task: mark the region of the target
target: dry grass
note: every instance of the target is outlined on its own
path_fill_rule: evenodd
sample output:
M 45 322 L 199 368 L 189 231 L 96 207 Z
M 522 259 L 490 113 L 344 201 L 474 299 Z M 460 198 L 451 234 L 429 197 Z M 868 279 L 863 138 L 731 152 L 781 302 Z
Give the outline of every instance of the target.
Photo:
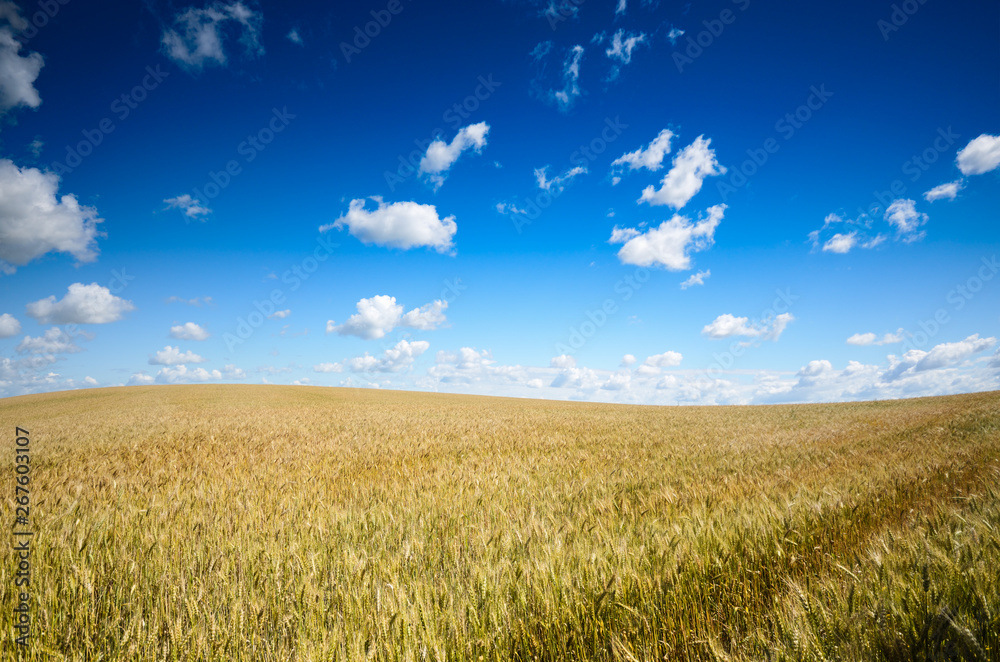
M 246 386 L 172 386 L 94 390 L 0 399 L 0 414 L 11 437 L 3 440 L 2 476 L 13 476 L 13 427 L 28 428 L 34 448 L 32 481 L 34 639 L 26 655 L 15 655 L 11 627 L 14 557 L 7 545 L 0 554 L 0 643 L 4 659 L 59 660 L 833 660 L 1000 660 L 1000 393 L 880 403 L 739 408 L 653 408 L 302 387 Z M 4 506 L 12 522 L 13 480 L 4 478 Z

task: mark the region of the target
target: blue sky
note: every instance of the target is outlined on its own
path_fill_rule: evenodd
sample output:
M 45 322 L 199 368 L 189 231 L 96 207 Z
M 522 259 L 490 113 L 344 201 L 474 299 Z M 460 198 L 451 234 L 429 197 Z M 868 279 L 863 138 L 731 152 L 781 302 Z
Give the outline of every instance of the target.
M 1000 6 L 978 2 L 848 2 L 822 6 L 737 0 L 698 3 L 634 0 L 437 2 L 390 0 L 336 6 L 307 2 L 86 3 L 43 0 L 0 4 L 0 397 L 63 389 L 161 383 L 300 383 L 655 404 L 715 404 L 862 400 L 990 390 L 1000 387 L 1000 230 L 996 227 L 1000 199 Z

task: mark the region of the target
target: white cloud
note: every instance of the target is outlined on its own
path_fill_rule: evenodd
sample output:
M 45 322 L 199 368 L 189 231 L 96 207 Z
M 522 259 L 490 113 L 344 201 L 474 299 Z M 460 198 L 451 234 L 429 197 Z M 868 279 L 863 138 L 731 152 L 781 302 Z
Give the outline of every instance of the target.
M 188 194 L 184 194 L 176 197 L 164 199 L 164 202 L 168 205 L 167 209 L 177 208 L 182 210 L 185 216 L 194 219 L 210 214 L 212 210 L 202 205 L 201 201 L 193 198 Z
M 402 340 L 392 348 L 386 350 L 379 359 L 366 353 L 362 356 L 353 358 L 346 361 L 347 367 L 353 372 L 403 372 L 410 368 L 415 360 L 429 348 L 429 343 L 425 341 L 418 341 L 410 342 L 406 340 Z
M 982 134 L 968 143 L 963 149 L 958 152 L 956 159 L 956 163 L 960 171 L 965 175 L 974 175 L 983 174 L 993 170 L 1000 166 L 1000 136 Z
M 419 330 L 434 330 L 438 328 L 446 322 L 446 317 L 443 311 L 447 308 L 448 304 L 445 300 L 435 300 L 435 301 L 409 311 L 403 315 L 400 321 L 400 326 L 408 327 Z
M 291 309 L 282 310 L 276 311 L 272 314 L 267 317 L 270 319 L 284 319 L 291 315 Z
M 96 386 L 98 385 L 98 381 L 90 376 L 86 376 L 83 380 L 84 381 L 82 382 L 88 386 Z
M 623 367 L 628 367 L 636 363 L 637 360 L 635 356 L 631 354 L 625 354 L 623 357 L 620 365 Z
M 822 251 L 827 252 L 845 254 L 856 248 L 871 249 L 883 243 L 887 237 L 882 234 L 871 235 L 871 231 L 874 221 L 868 214 L 863 213 L 856 219 L 845 218 L 835 213 L 830 213 L 825 218 L 822 227 L 818 230 L 810 232 L 808 236 L 814 250 L 820 248 L 822 235 L 830 228 L 842 229 L 822 243 Z
M 427 176 L 434 184 L 437 189 L 443 184 L 449 170 L 465 150 L 472 149 L 477 153 L 481 153 L 482 148 L 487 145 L 487 137 L 490 127 L 486 122 L 480 122 L 460 129 L 450 144 L 440 140 L 434 140 L 428 147 L 419 164 L 420 173 Z
M 847 253 L 857 244 L 857 232 L 844 233 L 835 233 L 823 246 L 822 250 L 825 252 L 831 252 L 841 254 Z
M 916 232 L 918 228 L 927 222 L 928 216 L 915 210 L 915 201 L 910 199 L 897 199 L 885 210 L 885 220 L 897 229 L 898 236 L 907 243 L 921 239 L 925 232 Z
M 573 103 L 576 97 L 579 97 L 581 93 L 578 82 L 580 74 L 580 66 L 584 52 L 583 46 L 577 45 L 570 49 L 570 53 L 567 58 L 564 64 L 564 75 L 563 73 L 564 86 L 562 90 L 554 92 L 553 96 L 563 110 L 568 109 Z
M 17 11 L 16 6 L 9 3 L 2 4 L 10 10 L 4 16 L 10 21 L 11 25 L 0 28 L 0 114 L 15 107 L 22 106 L 37 108 L 42 101 L 34 84 L 44 64 L 42 56 L 34 51 L 24 56 L 20 55 L 21 43 L 16 39 L 14 30 L 28 27 Z
M 151 365 L 161 365 L 170 366 L 188 363 L 202 363 L 208 360 L 190 351 L 182 353 L 179 348 L 168 345 L 150 357 L 148 363 Z
M 623 14 L 626 12 L 627 4 L 627 0 L 619 0 L 616 9 L 616 14 Z
M 237 379 L 241 380 L 246 378 L 246 374 L 244 370 L 232 364 L 226 364 L 223 369 L 222 376 L 227 379 Z
M 924 351 L 917 349 L 911 349 L 904 353 L 902 357 L 889 356 L 890 366 L 882 375 L 883 381 L 890 382 L 914 376 L 922 372 L 938 370 L 952 367 L 975 354 L 991 348 L 996 344 L 996 337 L 980 338 L 978 334 L 974 334 L 961 341 L 936 345 L 929 351 Z
M 175 367 L 168 366 L 161 369 L 156 376 L 156 381 L 160 383 L 169 383 L 202 382 L 217 380 L 221 380 L 223 376 L 219 370 L 215 369 L 210 371 L 200 367 L 194 369 L 190 369 L 185 365 L 179 365 Z
M 541 97 L 547 101 L 555 103 L 560 110 L 565 111 L 572 107 L 576 100 L 582 94 L 579 85 L 580 67 L 584 53 L 584 49 L 580 44 L 571 47 L 562 63 L 559 78 L 562 85 L 561 89 L 550 89 L 546 91 L 542 91 L 548 57 L 553 49 L 552 41 L 540 42 L 531 53 L 535 65 L 538 70 L 538 74 L 532 84 L 536 89 Z
M 186 299 L 176 296 L 171 296 L 166 299 L 167 304 L 175 302 L 184 303 L 196 307 L 200 307 L 203 305 L 212 305 L 213 301 L 212 297 L 203 297 L 201 298 L 197 297 L 190 299 Z
M 632 375 L 627 371 L 622 371 L 612 374 L 600 387 L 601 389 L 615 391 L 626 390 L 630 388 Z
M 940 369 L 966 359 L 972 355 L 993 347 L 996 343 L 996 338 L 992 337 L 986 338 L 979 338 L 978 334 L 974 334 L 961 341 L 949 343 L 943 343 L 935 346 L 921 358 L 914 367 L 915 371 Z
M 612 37 L 611 45 L 606 49 L 605 53 L 607 57 L 618 62 L 612 67 L 607 80 L 613 80 L 617 78 L 620 73 L 621 67 L 630 63 L 633 51 L 647 40 L 645 33 L 629 34 L 620 28 Z
M 60 177 L 50 172 L 44 173 L 35 168 L 19 168 L 10 159 L 0 159 L 0 270 L 9 274 L 32 260 L 50 252 L 62 252 L 72 254 L 79 262 L 91 262 L 97 258 L 96 239 L 98 235 L 97 224 L 101 222 L 94 208 L 80 205 L 74 195 L 68 194 L 57 197 Z
M 564 189 L 566 184 L 579 175 L 588 173 L 587 167 L 577 166 L 550 180 L 547 178 L 548 164 L 542 168 L 533 170 L 539 188 L 543 190 L 558 193 Z
M 422 330 L 435 330 L 447 321 L 443 312 L 447 307 L 447 301 L 437 300 L 403 314 L 403 306 L 397 303 L 395 297 L 384 295 L 378 295 L 373 297 L 361 299 L 356 305 L 357 313 L 349 318 L 344 324 L 338 325 L 331 319 L 327 324 L 327 333 L 335 332 L 342 336 L 351 335 L 367 339 L 381 338 L 398 326 L 407 327 Z
M 83 350 L 75 344 L 72 336 L 58 327 L 53 327 L 45 331 L 44 335 L 37 337 L 26 336 L 16 348 L 17 353 L 44 354 L 75 353 Z
M 536 389 L 543 388 L 544 384 L 543 380 L 539 378 L 529 380 L 525 385 L 530 388 Z
M 722 204 L 710 207 L 706 216 L 693 225 L 687 217 L 676 215 L 656 228 L 643 233 L 631 228 L 614 228 L 609 243 L 625 243 L 617 254 L 622 263 L 645 267 L 659 265 L 674 271 L 684 270 L 690 268 L 690 253 L 705 250 L 711 247 L 714 242 L 714 233 L 723 217 L 726 205 Z
M 625 170 L 632 171 L 644 168 L 655 172 L 662 168 L 664 157 L 671 152 L 671 140 L 674 134 L 670 129 L 663 129 L 649 144 L 634 151 L 626 153 L 613 161 L 611 165 L 612 181 L 613 186 L 621 181 L 621 175 Z
M 182 325 L 172 326 L 170 330 L 170 337 L 182 340 L 203 341 L 210 337 L 210 333 L 206 330 L 197 324 L 192 322 L 188 322 Z
M 324 225 L 319 228 L 320 232 L 348 227 L 350 234 L 364 243 L 406 250 L 414 247 L 428 246 L 442 253 L 453 251 L 453 238 L 457 230 L 454 216 L 440 218 L 435 206 L 408 201 L 385 204 L 380 196 L 371 197 L 377 204 L 377 208 L 370 211 L 366 209 L 366 200 L 356 198 L 350 202 L 349 211 L 332 224 Z
M 341 363 L 332 363 L 328 362 L 318 364 L 313 367 L 314 372 L 321 373 L 339 373 L 343 371 L 343 367 Z
M 210 64 L 225 65 L 227 60 L 224 44 L 235 37 L 243 48 L 244 53 L 249 56 L 257 56 L 264 52 L 259 39 L 263 19 L 261 14 L 250 10 L 240 2 L 229 3 L 215 2 L 202 9 L 190 8 L 174 17 L 174 28 L 165 30 L 161 41 L 166 55 L 185 68 L 199 70 Z
M 961 179 L 942 184 L 935 187 L 924 193 L 924 197 L 926 201 L 931 202 L 943 199 L 954 200 L 959 192 L 963 187 L 964 181 Z
M 683 357 L 681 353 L 673 351 L 669 351 L 664 353 L 647 357 L 643 363 L 644 366 L 652 368 L 658 368 L 677 367 L 682 361 Z
M 672 45 L 676 45 L 676 40 L 686 32 L 673 26 L 667 35 L 667 36 L 670 41 Z
M 551 358 L 550 362 L 550 366 L 555 368 L 564 369 L 575 368 L 577 364 L 576 358 L 570 355 L 564 355 L 566 354 Z
M 685 206 L 701 189 L 704 178 L 708 176 L 724 174 L 727 169 L 718 163 L 714 150 L 710 148 L 711 140 L 700 135 L 695 141 L 680 151 L 673 160 L 671 169 L 661 182 L 661 187 L 658 191 L 651 184 L 642 193 L 639 202 L 645 202 L 651 205 L 669 205 L 678 210 Z
M 695 285 L 703 285 L 705 281 L 711 274 L 711 270 L 705 270 L 694 274 L 680 284 L 680 289 L 685 290 Z
M 69 286 L 67 293 L 62 300 L 57 301 L 55 295 L 27 304 L 26 308 L 27 314 L 42 324 L 52 323 L 59 324 L 101 324 L 114 322 L 121 319 L 124 313 L 136 309 L 131 301 L 125 300 L 112 294 L 109 289 L 94 283 L 87 285 L 75 283 Z
M 858 346 L 880 345 L 892 344 L 902 342 L 903 338 L 903 330 L 899 329 L 896 334 L 890 333 L 886 333 L 883 337 L 879 338 L 876 334 L 871 332 L 854 334 L 847 339 L 847 344 Z
M 128 382 L 128 385 L 149 385 L 154 383 L 155 381 L 154 377 L 152 376 L 141 373 L 136 373 L 131 376 Z
M 702 334 L 713 339 L 721 339 L 736 336 L 741 336 L 777 341 L 789 323 L 796 319 L 789 313 L 783 313 L 771 319 L 765 319 L 758 323 L 750 323 L 747 317 L 736 317 L 730 314 L 724 314 L 719 316 L 711 323 L 702 328 Z
M 287 33 L 286 38 L 290 41 L 299 45 L 303 45 L 303 40 L 297 28 L 293 28 Z
M 0 338 L 5 338 L 14 336 L 20 333 L 21 329 L 21 325 L 18 319 L 7 313 L 0 315 Z

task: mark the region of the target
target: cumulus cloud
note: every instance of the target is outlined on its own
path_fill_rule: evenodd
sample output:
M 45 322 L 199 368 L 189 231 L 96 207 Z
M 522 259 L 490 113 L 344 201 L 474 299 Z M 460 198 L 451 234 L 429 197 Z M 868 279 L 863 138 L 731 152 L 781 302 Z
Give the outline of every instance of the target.
M 53 327 L 45 331 L 43 335 L 38 337 L 26 336 L 16 348 L 17 353 L 42 354 L 76 353 L 83 350 L 75 344 L 73 337 L 64 330 L 57 327 Z
M 549 166 L 547 165 L 542 168 L 533 170 L 539 188 L 543 190 L 555 193 L 561 192 L 570 181 L 577 176 L 588 173 L 587 167 L 577 166 L 550 180 L 547 176 Z
M 886 333 L 881 338 L 872 332 L 854 334 L 847 339 L 847 344 L 858 346 L 882 345 L 898 343 L 903 341 L 903 329 L 899 329 L 896 333 Z
M 0 18 L 8 20 L 8 24 L 0 28 L 0 114 L 19 106 L 37 108 L 42 101 L 34 84 L 44 63 L 42 56 L 34 52 L 21 56 L 21 44 L 16 38 L 16 32 L 28 26 L 13 3 L 4 2 L 0 4 L 4 9 Z
M 171 326 L 169 337 L 182 340 L 203 341 L 210 337 L 210 333 L 202 327 L 192 322 L 188 322 L 182 325 Z
M 167 204 L 167 209 L 174 209 L 172 208 L 181 209 L 185 216 L 191 219 L 198 219 L 203 216 L 210 214 L 212 210 L 203 205 L 200 200 L 193 198 L 188 194 L 184 194 L 176 197 L 164 199 Z
M 378 206 L 373 210 L 366 209 L 366 200 L 354 199 L 350 203 L 348 212 L 331 224 L 321 226 L 319 230 L 323 232 L 333 229 L 341 229 L 346 226 L 351 234 L 364 243 L 405 250 L 422 246 L 430 247 L 441 253 L 453 252 L 453 238 L 457 230 L 454 216 L 440 218 L 435 206 L 408 201 L 386 204 L 379 195 L 372 198 Z
M 634 151 L 626 153 L 614 160 L 611 165 L 612 184 L 617 185 L 621 180 L 621 175 L 625 170 L 632 171 L 644 168 L 655 172 L 662 168 L 664 157 L 671 152 L 671 141 L 674 134 L 670 129 L 663 129 L 649 144 Z
M 223 377 L 222 373 L 216 369 L 210 371 L 200 367 L 191 369 L 184 365 L 163 367 L 156 375 L 155 381 L 159 383 L 167 383 L 171 384 L 182 383 L 203 382 L 221 380 Z
M 824 244 L 822 250 L 828 252 L 843 254 L 848 253 L 857 243 L 857 232 L 851 232 L 849 233 L 836 233 Z
M 562 369 L 575 368 L 577 364 L 576 358 L 570 355 L 563 354 L 559 356 L 553 357 L 550 361 L 550 366 L 556 368 Z
M 726 205 L 722 204 L 708 208 L 706 216 L 694 224 L 686 217 L 675 214 L 670 220 L 661 223 L 659 227 L 650 229 L 643 233 L 631 228 L 614 228 L 609 243 L 624 243 L 617 255 L 622 263 L 645 267 L 656 265 L 675 271 L 690 269 L 690 253 L 706 250 L 714 244 L 714 233 L 724 215 Z
M 680 151 L 673 160 L 671 169 L 663 179 L 659 190 L 651 185 L 643 190 L 639 203 L 645 202 L 651 205 L 668 205 L 678 210 L 685 206 L 701 189 L 704 178 L 725 173 L 727 169 L 718 163 L 714 150 L 710 148 L 711 140 L 700 135 L 695 141 Z
M 136 373 L 131 376 L 127 384 L 130 385 L 149 385 L 154 383 L 155 379 L 153 376 L 142 373 Z
M 102 219 L 98 218 L 96 209 L 80 205 L 75 196 L 70 194 L 58 196 L 59 176 L 33 168 L 20 168 L 8 159 L 0 159 L 0 271 L 10 274 L 23 265 L 49 252 L 61 252 L 70 254 L 80 262 L 91 262 L 97 258 L 96 240 L 98 236 L 97 225 Z
M 918 373 L 953 367 L 975 354 L 991 348 L 996 344 L 996 337 L 980 338 L 978 334 L 974 334 L 961 341 L 946 343 L 942 343 L 933 347 L 929 352 L 916 349 L 909 350 L 900 357 L 889 355 L 890 364 L 889 369 L 882 375 L 883 381 L 893 381 L 912 376 Z
M 327 324 L 327 333 L 337 333 L 342 336 L 351 335 L 366 339 L 374 339 L 381 338 L 398 326 L 424 330 L 435 330 L 447 321 L 444 312 L 448 305 L 446 301 L 438 300 L 405 313 L 403 306 L 397 303 L 395 297 L 384 295 L 378 295 L 373 297 L 361 299 L 356 305 L 357 313 L 349 318 L 345 323 L 338 325 L 331 319 Z
M 313 367 L 314 372 L 321 373 L 339 373 L 343 371 L 343 367 L 341 363 L 335 363 L 327 362 L 318 364 Z
M 926 201 L 931 202 L 944 199 L 950 200 L 954 200 L 959 192 L 964 186 L 964 181 L 961 179 L 939 185 L 925 192 L 924 197 Z
M 21 325 L 18 319 L 7 313 L 0 315 L 0 338 L 5 338 L 14 336 L 20 333 L 21 329 Z
M 280 310 L 276 311 L 270 315 L 266 316 L 270 319 L 284 319 L 291 315 L 291 309 L 286 309 L 284 310 Z
M 26 308 L 27 314 L 42 324 L 102 324 L 121 320 L 125 313 L 136 309 L 131 301 L 125 300 L 112 294 L 109 289 L 94 283 L 87 285 L 75 283 L 69 286 L 66 296 L 57 301 L 55 295 L 27 304 Z
M 665 368 L 678 366 L 682 361 L 683 357 L 681 353 L 674 351 L 668 351 L 664 353 L 647 357 L 642 365 L 649 368 Z
M 680 289 L 685 290 L 696 285 L 703 285 L 705 281 L 711 274 L 711 270 L 705 270 L 694 274 L 680 284 Z
M 264 50 L 259 41 L 259 37 L 263 20 L 262 14 L 252 11 L 240 2 L 229 3 L 215 2 L 202 9 L 190 8 L 174 17 L 173 27 L 165 30 L 161 40 L 165 54 L 184 68 L 196 71 L 208 65 L 225 65 L 227 61 L 226 45 L 234 39 L 240 44 L 245 54 L 252 57 L 263 54 Z
M 896 228 L 898 237 L 905 242 L 908 243 L 922 239 L 925 233 L 916 230 L 928 221 L 928 215 L 915 210 L 915 201 L 910 199 L 897 199 L 885 210 L 885 220 L 892 226 Z
M 202 363 L 208 360 L 190 351 L 182 353 L 179 348 L 167 345 L 161 350 L 150 356 L 148 363 L 151 365 L 161 365 L 170 366 L 189 363 Z
M 419 164 L 420 173 L 427 176 L 437 189 L 444 183 L 448 171 L 464 151 L 472 149 L 478 154 L 486 144 L 490 127 L 485 121 L 461 128 L 449 144 L 441 140 L 434 140 L 428 147 Z
M 429 349 L 429 343 L 425 341 L 418 341 L 410 342 L 406 340 L 402 340 L 393 347 L 385 351 L 381 357 L 374 357 L 366 353 L 362 356 L 350 359 L 345 362 L 347 367 L 353 372 L 402 372 L 408 370 L 417 358 Z
M 762 320 L 756 323 L 751 323 L 747 317 L 736 317 L 730 314 L 724 314 L 719 316 L 711 323 L 702 328 L 702 334 L 712 339 L 720 339 L 738 336 L 757 338 L 761 340 L 768 340 L 777 341 L 789 323 L 796 319 L 789 313 L 783 313 L 772 318 Z
M 957 153 L 956 164 L 963 175 L 975 175 L 987 173 L 1000 166 L 1000 136 L 982 134 L 971 141 Z

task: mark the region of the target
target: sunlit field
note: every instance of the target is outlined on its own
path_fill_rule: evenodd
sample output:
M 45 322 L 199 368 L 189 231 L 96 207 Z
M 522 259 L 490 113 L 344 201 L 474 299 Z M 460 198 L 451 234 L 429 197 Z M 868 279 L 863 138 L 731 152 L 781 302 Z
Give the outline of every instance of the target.
M 1000 660 L 1000 393 L 872 403 L 759 407 L 644 407 L 309 387 L 211 385 L 113 388 L 1 399 L 3 496 L 9 531 L 14 528 L 15 425 L 31 432 L 31 642 L 18 652 L 12 620 L 17 560 L 8 543 L 0 553 L 3 659 L 62 660 Z

